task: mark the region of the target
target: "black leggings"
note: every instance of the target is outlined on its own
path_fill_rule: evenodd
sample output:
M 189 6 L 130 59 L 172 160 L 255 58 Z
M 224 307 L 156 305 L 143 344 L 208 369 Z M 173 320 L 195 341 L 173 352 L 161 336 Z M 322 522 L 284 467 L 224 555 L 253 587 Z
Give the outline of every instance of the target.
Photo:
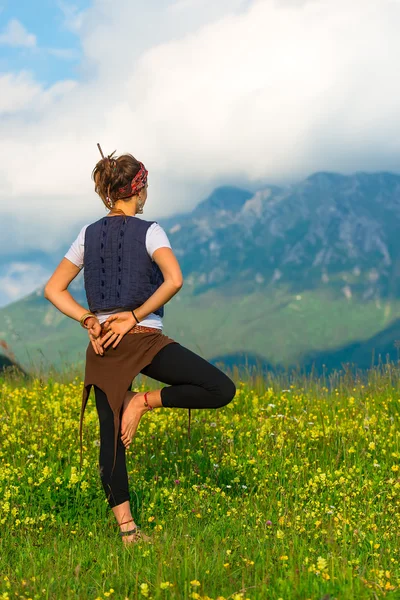
M 176 342 L 167 345 L 156 354 L 152 362 L 143 369 L 141 373 L 152 378 L 170 385 L 161 389 L 161 399 L 163 407 L 216 409 L 227 405 L 235 396 L 236 388 L 232 380 L 216 367 L 180 344 Z M 113 444 L 114 438 L 114 427 L 113 414 L 103 391 L 94 385 L 96 404 L 100 426 L 100 447 L 99 464 L 101 481 L 110 507 L 114 507 L 130 499 L 126 465 L 125 448 L 121 439 L 121 430 L 119 430 L 116 461 L 112 478 L 111 474 L 114 452 Z

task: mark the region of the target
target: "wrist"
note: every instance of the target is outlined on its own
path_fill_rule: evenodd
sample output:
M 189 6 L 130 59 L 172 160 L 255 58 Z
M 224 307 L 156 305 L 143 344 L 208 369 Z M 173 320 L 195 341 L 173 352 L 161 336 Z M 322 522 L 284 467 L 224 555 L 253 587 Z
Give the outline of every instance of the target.
M 84 328 L 89 329 L 97 322 L 97 317 L 93 316 L 89 316 L 91 317 L 87 317 L 84 321 Z
M 131 309 L 131 314 L 134 321 L 135 326 L 136 325 L 140 323 L 140 319 L 138 315 L 137 316 L 136 311 L 132 310 Z
M 97 320 L 97 318 L 94 314 L 90 312 L 87 312 L 83 314 L 79 321 L 81 326 L 84 328 L 87 328 L 87 324 L 90 318 L 92 321 L 92 319 Z

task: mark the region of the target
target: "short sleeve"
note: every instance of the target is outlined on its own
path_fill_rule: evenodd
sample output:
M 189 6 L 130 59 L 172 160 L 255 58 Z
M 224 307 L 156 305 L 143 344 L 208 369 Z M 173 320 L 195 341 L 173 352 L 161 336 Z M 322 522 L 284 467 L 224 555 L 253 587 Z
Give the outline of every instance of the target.
M 86 224 L 81 230 L 77 238 L 72 244 L 67 252 L 64 257 L 66 258 L 75 265 L 80 268 L 82 268 L 84 263 L 84 251 L 85 233 L 87 226 Z
M 155 251 L 161 247 L 165 247 L 172 248 L 165 230 L 157 223 L 153 223 L 149 228 L 146 235 L 146 248 L 149 255 L 152 258 Z

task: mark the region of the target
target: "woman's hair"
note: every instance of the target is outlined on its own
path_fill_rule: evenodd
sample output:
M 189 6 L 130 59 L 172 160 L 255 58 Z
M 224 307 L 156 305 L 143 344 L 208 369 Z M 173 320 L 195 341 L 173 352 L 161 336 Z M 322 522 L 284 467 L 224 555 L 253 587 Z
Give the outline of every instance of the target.
M 95 190 L 102 200 L 106 207 L 111 210 L 116 200 L 121 199 L 118 192 L 121 188 L 125 188 L 131 182 L 141 169 L 141 163 L 130 154 L 125 154 L 118 157 L 109 156 L 102 159 L 97 163 L 92 173 L 92 178 L 95 182 Z

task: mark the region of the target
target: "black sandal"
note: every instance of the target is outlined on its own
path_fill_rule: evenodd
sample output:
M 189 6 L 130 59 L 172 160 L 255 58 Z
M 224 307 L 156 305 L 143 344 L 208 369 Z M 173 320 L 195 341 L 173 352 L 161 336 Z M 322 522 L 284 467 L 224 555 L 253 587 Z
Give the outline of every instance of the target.
M 133 540 L 131 541 L 133 542 L 125 542 L 123 543 L 141 542 L 139 541 L 146 542 L 153 542 L 153 541 L 152 537 L 147 535 L 143 533 L 139 527 L 135 527 L 134 529 L 128 531 L 122 532 L 120 532 L 120 536 L 123 537 L 136 534 L 137 538 Z
M 135 533 L 141 533 L 140 529 L 137 527 L 134 528 L 134 529 L 127 531 L 120 531 L 119 534 L 122 537 L 134 534 Z
M 152 541 L 151 537 L 144 534 L 138 526 L 137 526 L 132 529 L 127 531 L 120 531 L 119 533 L 120 537 L 123 537 L 135 534 L 137 534 L 142 541 Z M 123 525 L 132 521 L 134 520 L 130 518 L 130 520 L 120 524 L 121 525 Z

